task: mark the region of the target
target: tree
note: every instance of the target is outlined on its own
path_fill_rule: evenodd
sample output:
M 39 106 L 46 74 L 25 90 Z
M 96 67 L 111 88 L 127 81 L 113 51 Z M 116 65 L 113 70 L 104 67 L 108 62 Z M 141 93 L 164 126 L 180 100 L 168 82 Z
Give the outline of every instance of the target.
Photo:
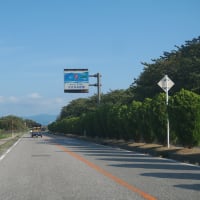
M 133 101 L 129 106 L 128 113 L 128 138 L 132 139 L 137 142 L 139 142 L 142 138 L 142 133 L 140 129 L 140 124 L 142 123 L 141 120 L 141 116 L 139 110 L 141 109 L 142 103 L 137 101 Z
M 166 123 L 167 125 L 167 111 L 166 100 L 166 96 L 164 93 L 160 93 L 160 94 L 154 97 L 151 102 L 151 116 L 150 118 L 152 130 L 158 143 L 162 144 L 166 144 L 167 142 L 166 137 L 167 139 L 167 134 L 166 132 L 167 128 Z
M 26 126 L 25 121 L 21 118 L 16 116 L 10 115 L 8 116 L 7 116 L 0 118 L 0 129 L 2 129 L 6 131 L 22 131 L 26 130 Z
M 177 50 L 174 50 L 170 52 L 164 52 L 163 56 L 157 59 L 152 60 L 151 64 L 143 62 L 144 67 L 144 71 L 140 74 L 139 78 L 135 79 L 130 88 L 130 91 L 133 93 L 135 100 L 139 100 L 142 101 L 146 98 L 152 98 L 162 90 L 157 86 L 157 82 L 166 74 L 173 80 L 175 81 L 176 85 L 170 90 L 171 94 L 180 91 L 182 88 L 193 91 L 200 94 L 200 39 L 200 35 L 198 38 L 191 41 L 186 41 L 186 43 L 180 47 L 176 46 Z
M 141 104 L 138 108 L 138 113 L 137 113 L 139 121 L 138 124 L 138 131 L 140 135 L 139 138 L 139 140 L 143 140 L 145 142 L 149 143 L 154 142 L 156 137 L 155 136 L 154 132 L 153 132 L 151 116 L 152 110 L 151 105 L 152 99 L 148 98 L 146 98 Z
M 190 91 L 189 91 L 182 89 L 180 92 L 176 93 L 170 101 L 169 108 L 169 115 L 170 119 L 171 127 L 175 132 L 178 138 L 179 143 L 183 145 L 183 146 L 192 147 L 197 145 L 200 144 L 200 96 Z
M 101 103 L 102 104 L 109 104 L 111 105 L 118 104 L 122 105 L 131 103 L 133 97 L 132 96 L 132 95 L 129 90 L 125 90 L 122 89 L 118 90 L 111 90 L 106 94 L 102 94 Z
M 68 105 L 63 107 L 61 111 L 60 116 L 58 119 L 58 120 L 61 119 L 68 117 L 78 117 L 85 113 L 89 112 L 90 111 L 95 110 L 97 104 L 95 99 L 93 95 L 92 97 L 88 98 L 79 98 L 71 101 Z
M 29 128 L 37 127 L 41 127 L 42 125 L 41 124 L 29 119 L 25 119 L 24 121 L 26 126 Z

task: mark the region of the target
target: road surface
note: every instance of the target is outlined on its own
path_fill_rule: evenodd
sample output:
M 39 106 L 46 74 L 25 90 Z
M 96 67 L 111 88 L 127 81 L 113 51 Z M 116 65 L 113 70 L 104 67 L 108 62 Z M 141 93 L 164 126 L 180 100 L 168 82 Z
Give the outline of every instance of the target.
M 124 150 L 100 145 L 77 139 L 50 135 L 46 135 L 42 138 L 31 138 L 28 134 L 23 136 L 13 148 L 2 157 L 0 157 L 0 200 L 153 200 L 157 199 L 162 200 L 200 200 L 200 168 L 179 163 L 169 160 L 153 157 L 135 152 L 131 152 Z

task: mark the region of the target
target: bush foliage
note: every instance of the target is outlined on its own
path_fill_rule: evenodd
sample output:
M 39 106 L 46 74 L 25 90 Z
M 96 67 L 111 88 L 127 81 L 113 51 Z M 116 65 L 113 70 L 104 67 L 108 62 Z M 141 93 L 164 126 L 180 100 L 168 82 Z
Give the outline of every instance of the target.
M 167 113 L 169 114 L 170 124 L 170 139 L 172 144 L 180 144 L 188 147 L 192 147 L 200 144 L 200 96 L 192 92 L 186 90 L 182 90 L 170 98 L 168 109 L 166 105 L 165 94 L 161 93 L 152 99 L 147 98 L 142 102 L 134 101 L 129 105 L 104 105 L 98 106 L 96 110 L 84 114 L 78 117 L 63 118 L 62 120 L 58 120 L 49 125 L 49 130 L 54 131 L 52 132 L 71 133 L 81 135 L 87 134 L 87 136 L 94 137 L 124 139 L 126 140 L 131 139 L 137 142 L 145 142 L 150 143 L 155 142 L 161 144 L 166 144 L 167 139 Z

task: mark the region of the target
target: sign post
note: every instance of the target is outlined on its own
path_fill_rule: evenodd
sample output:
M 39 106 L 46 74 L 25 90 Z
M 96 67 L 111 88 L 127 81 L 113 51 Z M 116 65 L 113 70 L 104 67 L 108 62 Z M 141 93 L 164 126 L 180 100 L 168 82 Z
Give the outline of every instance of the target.
M 158 87 L 159 86 L 165 91 L 166 95 L 166 104 L 168 107 L 168 101 L 169 97 L 168 95 L 168 91 L 173 87 L 174 83 L 166 74 L 158 83 Z M 169 149 L 170 145 L 170 141 L 169 134 L 170 136 L 169 129 L 169 119 L 167 114 L 167 146 Z
M 89 84 L 89 86 L 96 86 L 97 88 L 97 94 L 98 96 L 97 103 L 100 104 L 101 96 L 101 74 L 100 73 L 96 73 L 98 74 L 90 75 L 90 77 L 94 77 L 97 78 L 97 83 L 95 84 Z

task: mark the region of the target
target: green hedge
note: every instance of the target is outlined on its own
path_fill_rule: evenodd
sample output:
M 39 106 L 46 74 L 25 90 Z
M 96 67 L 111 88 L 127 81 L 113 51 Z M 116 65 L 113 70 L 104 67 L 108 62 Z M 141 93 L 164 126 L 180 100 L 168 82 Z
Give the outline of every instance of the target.
M 170 143 L 179 144 L 190 147 L 195 146 L 200 144 L 200 96 L 192 92 L 186 90 L 182 90 L 169 99 L 169 104 L 167 109 L 166 102 L 166 98 L 164 92 L 151 99 L 147 98 L 142 102 L 134 101 L 128 105 L 117 105 L 119 104 L 109 105 L 105 104 L 97 107 L 96 110 L 83 114 L 79 117 L 71 117 L 56 121 L 49 125 L 49 130 L 54 132 L 71 133 L 82 135 L 85 134 L 92 137 L 113 138 L 126 140 L 131 139 L 137 142 L 141 141 L 144 142 L 151 143 L 155 142 L 161 144 L 166 144 L 167 140 L 167 116 L 169 116 L 170 124 Z
M 171 128 L 175 133 L 178 139 L 178 142 L 184 146 L 191 147 L 196 146 L 200 144 L 200 95 L 198 95 L 192 92 L 185 90 L 182 89 L 179 93 L 175 94 L 170 100 L 169 109 L 169 113 Z

